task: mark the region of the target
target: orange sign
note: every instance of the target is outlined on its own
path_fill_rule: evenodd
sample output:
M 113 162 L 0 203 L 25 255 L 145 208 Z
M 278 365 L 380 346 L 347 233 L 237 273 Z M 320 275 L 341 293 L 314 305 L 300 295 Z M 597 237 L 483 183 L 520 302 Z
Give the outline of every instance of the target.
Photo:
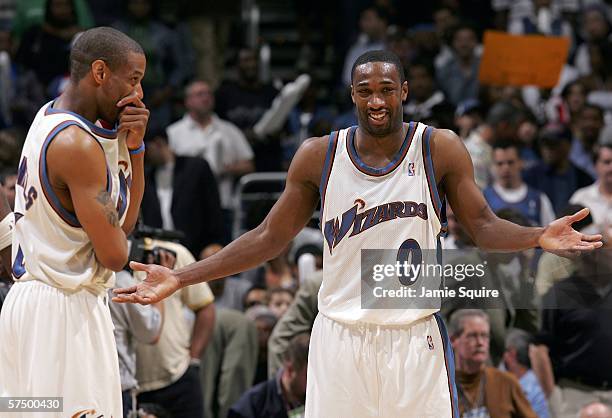
M 512 35 L 504 32 L 486 31 L 484 35 L 484 48 L 479 71 L 479 80 L 482 84 L 523 86 L 528 85 L 534 85 L 544 88 L 553 88 L 558 82 L 560 74 L 568 55 L 570 44 L 569 38 L 563 37 L 555 37 L 536 35 Z

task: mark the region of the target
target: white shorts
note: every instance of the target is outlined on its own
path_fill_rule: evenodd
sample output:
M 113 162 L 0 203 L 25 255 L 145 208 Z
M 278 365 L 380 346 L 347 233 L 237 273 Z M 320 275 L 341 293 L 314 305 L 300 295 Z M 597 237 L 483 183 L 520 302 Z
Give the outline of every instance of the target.
M 387 418 L 458 418 L 457 394 L 454 382 L 454 366 L 452 350 L 443 322 L 436 314 L 404 326 L 384 326 L 365 324 L 347 324 L 335 321 L 319 313 L 315 321 L 311 336 L 308 366 L 305 418 L 364 418 L 368 417 Z
M 0 396 L 23 397 L 63 397 L 63 413 L 40 412 L 12 413 L 6 417 L 48 418 L 55 417 L 122 417 L 122 403 L 118 359 L 110 314 L 105 298 L 96 296 L 84 290 L 71 294 L 38 281 L 17 282 L 10 290 L 0 314 Z

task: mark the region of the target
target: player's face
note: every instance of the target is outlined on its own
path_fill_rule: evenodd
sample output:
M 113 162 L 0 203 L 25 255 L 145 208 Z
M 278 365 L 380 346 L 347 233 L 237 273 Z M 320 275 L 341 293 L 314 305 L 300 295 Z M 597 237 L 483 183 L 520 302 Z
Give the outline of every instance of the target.
M 115 71 L 108 70 L 108 79 L 101 83 L 100 111 L 102 119 L 112 124 L 117 122 L 120 113 L 122 109 L 115 105 L 122 99 L 129 96 L 134 96 L 143 99 L 143 92 L 141 82 L 145 72 L 146 66 L 146 60 L 145 55 L 131 52 L 127 56 L 126 63 Z
M 473 316 L 464 318 L 463 323 L 463 333 L 453 342 L 453 346 L 457 352 L 457 356 L 463 360 L 477 364 L 484 364 L 488 359 L 489 353 L 490 327 L 487 321 L 481 317 Z
M 408 92 L 408 82 L 400 83 L 399 69 L 394 64 L 382 62 L 371 62 L 360 65 L 355 68 L 351 90 L 352 99 L 357 108 L 359 126 L 372 136 L 383 137 L 402 129 L 403 115 L 402 102 L 406 99 Z

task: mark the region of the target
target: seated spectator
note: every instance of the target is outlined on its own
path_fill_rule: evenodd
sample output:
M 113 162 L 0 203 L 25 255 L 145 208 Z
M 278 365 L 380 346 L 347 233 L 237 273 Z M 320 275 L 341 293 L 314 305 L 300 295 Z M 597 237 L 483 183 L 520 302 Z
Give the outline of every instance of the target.
M 570 203 L 583 205 L 590 209 L 594 222 L 598 224 L 612 224 L 612 144 L 605 144 L 600 146 L 597 152 L 595 168 L 597 176 L 597 181 L 591 185 L 578 190 L 571 196 Z
M 14 210 L 15 196 L 15 187 L 17 180 L 17 168 L 7 168 L 7 169 L 0 171 L 0 188 L 3 189 L 4 195 L 5 195 L 11 210 Z
M 256 384 L 265 381 L 267 377 L 267 354 L 268 341 L 273 329 L 277 322 L 277 318 L 271 310 L 266 305 L 257 305 L 246 310 L 245 314 L 248 319 L 254 322 L 258 332 L 258 342 L 259 350 L 257 366 L 253 384 Z
M 439 86 L 445 94 L 448 101 L 454 105 L 458 105 L 459 103 L 468 99 L 476 99 L 478 95 L 479 82 L 478 81 L 478 73 L 480 62 L 480 56 L 477 52 L 478 42 L 478 37 L 475 30 L 470 25 L 464 24 L 456 26 L 451 38 L 452 56 L 441 66 L 436 69 L 436 76 Z
M 578 418 L 612 418 L 612 408 L 609 406 L 599 402 L 595 402 L 587 405 L 583 407 L 580 411 Z
M 546 397 L 537 377 L 531 368 L 529 353 L 529 346 L 532 342 L 532 338 L 527 332 L 518 329 L 514 329 L 509 331 L 506 337 L 506 350 L 503 356 L 503 363 L 507 371 L 511 373 L 518 379 L 524 393 L 532 408 L 539 418 L 549 418 L 549 412 Z
M 609 331 L 609 325 L 612 320 L 612 292 L 610 292 L 610 278 L 612 274 L 612 259 L 609 252 L 612 247 L 612 242 L 608 228 L 598 226 L 589 229 L 588 233 L 603 232 L 603 245 L 602 249 L 582 255 L 576 262 L 576 272 L 570 277 L 553 285 L 549 291 L 542 299 L 543 308 L 540 341 L 548 346 L 557 385 L 560 391 L 561 402 L 551 402 L 551 411 L 554 416 L 567 417 L 576 417 L 582 406 L 592 402 L 612 403 L 612 357 L 609 352 L 612 345 L 612 335 Z
M 574 63 L 581 75 L 588 75 L 592 72 L 590 52 L 590 45 L 596 44 L 603 41 L 609 40 L 612 32 L 612 26 L 608 14 L 603 5 L 597 4 L 593 4 L 584 8 L 581 15 L 581 32 L 585 40 L 583 43 L 578 46 L 574 59 Z
M 263 306 L 267 305 L 267 287 L 260 285 L 254 285 L 249 288 L 249 290 L 244 294 L 243 309 L 247 310 L 252 307 L 259 305 Z
M 172 98 L 178 92 L 191 73 L 188 62 L 184 59 L 185 53 L 181 49 L 177 34 L 158 20 L 154 8 L 154 0 L 126 0 L 125 5 L 125 11 L 124 18 L 114 23 L 113 27 L 123 32 L 142 45 L 147 59 L 147 68 L 141 83 L 144 95 L 144 100 L 150 112 L 148 127 L 153 130 L 159 130 L 167 126 L 172 121 Z
M 472 132 L 478 128 L 483 122 L 483 109 L 478 100 L 474 99 L 470 99 L 458 104 L 455 113 L 454 124 L 457 134 L 462 140 L 466 140 Z
M 533 7 L 532 8 L 533 12 L 529 15 L 524 16 L 520 19 L 517 19 L 510 22 L 508 30 L 511 34 L 531 35 L 540 34 L 538 35 L 555 36 L 559 37 L 562 36 L 567 37 L 573 40 L 573 30 L 571 24 L 563 18 L 559 10 L 552 7 L 553 0 L 532 0 Z
M 351 85 L 352 75 L 352 66 L 356 59 L 365 52 L 373 50 L 383 50 L 386 46 L 386 38 L 389 21 L 387 13 L 383 8 L 377 7 L 368 7 L 361 12 L 359 20 L 359 27 L 360 31 L 357 39 L 354 44 L 350 47 L 345 57 L 342 74 L 342 87 Z
M 257 385 L 244 394 L 236 404 L 229 411 L 228 418 L 283 418 L 303 416 L 306 393 L 309 335 L 304 333 L 298 335 L 293 338 L 284 354 L 283 367 L 274 378 Z
M 404 105 L 404 114 L 407 120 L 416 121 L 435 126 L 435 127 L 448 129 L 452 128 L 452 122 L 454 111 L 454 107 L 447 101 L 443 92 L 436 87 L 435 80 L 435 71 L 432 64 L 424 60 L 411 62 L 408 68 L 408 75 L 407 79 L 409 87 L 409 99 Z
M 212 339 L 202 357 L 201 377 L 202 381 L 204 402 L 204 417 L 227 417 L 228 409 L 252 386 L 257 365 L 258 355 L 258 337 L 256 325 L 242 313 L 235 310 L 225 309 L 217 309 L 214 329 Z M 210 281 L 211 289 L 213 284 L 219 280 Z
M 523 178 L 528 185 L 544 192 L 550 200 L 556 214 L 560 214 L 565 208 L 572 195 L 577 189 L 585 187 L 592 183 L 592 177 L 569 160 L 569 156 L 571 144 L 571 132 L 567 127 L 557 124 L 549 124 L 542 129 L 539 135 L 539 142 L 542 161 L 523 173 Z
M 463 139 L 467 150 L 473 162 L 475 182 L 482 189 L 486 188 L 491 182 L 492 150 L 490 143 L 492 139 L 491 129 L 487 125 L 483 124 L 483 109 L 479 101 L 474 99 L 469 99 L 460 103 L 457 107 L 455 115 L 455 123 L 461 139 Z
M 224 241 L 222 217 L 216 181 L 207 162 L 198 157 L 175 156 L 168 144 L 168 140 L 163 131 L 147 134 L 147 146 L 145 174 L 145 190 L 141 207 L 144 224 L 159 228 L 182 231 L 185 235 L 184 243 L 194 256 L 199 255 L 203 248 L 213 243 L 220 243 Z
M 275 288 L 269 290 L 267 297 L 268 303 L 268 307 L 277 318 L 278 319 L 282 318 L 288 309 L 294 298 L 294 292 L 291 290 L 283 288 Z
M 511 374 L 486 365 L 489 358 L 489 339 L 490 333 L 488 316 L 482 310 L 471 309 L 457 311 L 450 317 L 449 332 L 455 355 L 456 381 L 459 398 L 459 409 L 461 416 L 496 417 L 510 417 L 537 418 L 522 391 L 518 380 Z
M 507 207 L 516 210 L 528 219 L 535 226 L 546 226 L 556 218 L 549 199 L 544 193 L 527 185 L 521 178 L 522 162 L 519 153 L 519 148 L 517 144 L 512 142 L 498 142 L 493 145 L 493 163 L 494 183 L 483 191 L 484 195 L 492 210 L 496 212 Z
M 132 409 L 132 396 L 138 385 L 136 378 L 136 361 L 135 342 L 146 344 L 155 344 L 160 337 L 163 321 L 163 302 L 148 306 L 136 304 L 121 304 L 113 302 L 109 304 L 111 317 L 114 325 L 114 333 L 118 352 L 124 415 L 125 418 Z M 121 271 L 116 274 L 115 288 L 128 287 L 137 283 L 128 271 Z M 174 265 L 174 258 L 169 252 L 162 252 L 160 256 L 164 266 L 169 267 Z M 113 296 L 112 291 L 109 290 L 109 297 Z
M 293 301 L 284 316 L 280 318 L 273 330 L 272 334 L 268 342 L 268 377 L 273 378 L 281 367 L 283 360 L 283 355 L 293 338 L 299 334 L 311 331 L 316 317 L 318 313 L 318 293 L 322 283 L 323 275 L 322 271 L 318 271 L 311 276 L 305 279 L 297 292 Z
M 21 0 L 16 2 L 15 15 L 13 23 L 13 32 L 17 40 L 20 40 L 25 32 L 32 27 L 43 24 L 46 18 L 50 4 L 49 0 Z M 72 1 L 68 0 L 67 1 L 55 3 L 54 7 L 65 8 L 68 3 L 70 3 L 70 7 L 74 9 L 76 14 L 76 19 L 78 26 L 84 29 L 88 29 L 94 26 L 94 22 L 87 0 L 76 0 Z
M 575 127 L 575 135 L 572 142 L 569 158 L 572 163 L 581 168 L 591 175 L 594 180 L 597 176 L 594 164 L 594 160 L 595 148 L 604 125 L 604 116 L 602 108 L 596 105 L 591 104 L 587 104 L 583 107 Z
M 69 65 L 70 44 L 75 34 L 84 29 L 78 25 L 74 0 L 47 0 L 45 7 L 44 22 L 29 28 L 23 35 L 16 56 L 16 62 L 27 69 L 32 70 L 43 85 L 45 92 L 54 79 L 65 77 L 70 72 Z

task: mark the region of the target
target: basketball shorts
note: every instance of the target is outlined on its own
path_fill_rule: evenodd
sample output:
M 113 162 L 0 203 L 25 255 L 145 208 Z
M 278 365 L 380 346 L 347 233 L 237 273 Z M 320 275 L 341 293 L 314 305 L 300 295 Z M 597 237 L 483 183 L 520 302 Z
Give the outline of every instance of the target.
M 404 417 L 427 418 L 458 418 L 458 414 L 452 348 L 441 318 L 436 315 L 432 315 L 408 325 L 394 326 L 385 326 L 369 324 L 347 324 L 335 321 L 319 313 L 315 321 L 311 336 L 308 366 L 305 418 L 333 417 L 338 418 L 391 418 Z
M 0 314 L 0 396 L 21 397 L 63 397 L 63 412 L 28 412 L 7 414 L 7 417 L 48 418 L 54 417 L 71 418 L 110 417 L 122 418 L 122 403 L 118 359 L 113 331 L 113 326 L 106 298 L 96 296 L 84 290 L 73 293 L 66 292 L 38 281 L 33 280 L 14 284 L 10 290 Z

